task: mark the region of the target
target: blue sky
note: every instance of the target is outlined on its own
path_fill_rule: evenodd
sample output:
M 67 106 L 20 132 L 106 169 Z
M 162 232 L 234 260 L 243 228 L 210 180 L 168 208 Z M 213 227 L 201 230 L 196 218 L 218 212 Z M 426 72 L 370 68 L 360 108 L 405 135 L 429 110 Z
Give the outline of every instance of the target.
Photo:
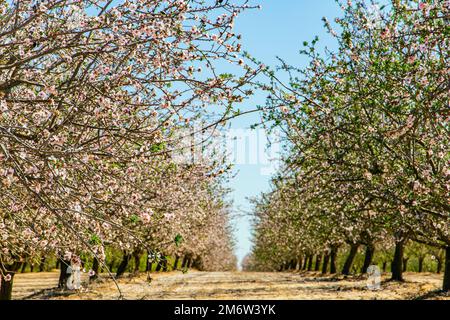
M 242 45 L 243 49 L 259 60 L 269 66 L 277 65 L 276 55 L 282 58 L 287 62 L 296 66 L 304 66 L 307 61 L 297 53 L 302 47 L 302 41 L 310 41 L 317 35 L 319 39 L 319 47 L 336 48 L 333 40 L 325 31 L 321 17 L 327 17 L 330 21 L 341 14 L 339 7 L 334 0 L 261 0 L 252 2 L 262 5 L 262 9 L 244 12 L 237 21 L 235 31 L 243 35 Z M 270 175 L 261 174 L 262 164 L 237 164 L 235 168 L 236 176 L 230 182 L 230 187 L 234 189 L 232 196 L 234 203 L 234 212 L 240 215 L 235 219 L 236 235 L 237 242 L 236 253 L 240 261 L 251 249 L 251 226 L 250 219 L 242 215 L 242 211 L 246 212 L 250 211 L 251 207 L 247 199 L 269 189 Z M 258 122 L 259 118 L 257 114 L 251 114 L 232 120 L 231 128 L 247 128 L 252 124 Z M 256 105 L 264 104 L 265 94 L 257 92 L 254 97 L 246 101 L 242 108 L 243 110 L 254 109 Z

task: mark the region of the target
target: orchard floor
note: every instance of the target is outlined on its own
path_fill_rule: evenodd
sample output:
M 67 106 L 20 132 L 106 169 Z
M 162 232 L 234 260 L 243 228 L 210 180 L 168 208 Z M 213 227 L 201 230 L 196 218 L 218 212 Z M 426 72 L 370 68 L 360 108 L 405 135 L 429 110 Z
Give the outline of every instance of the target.
M 399 283 L 386 281 L 389 274 L 384 275 L 380 290 L 369 290 L 366 285 L 366 279 L 361 277 L 325 276 L 313 272 L 301 273 L 237 272 L 200 272 L 192 270 L 184 274 L 180 272 L 156 273 L 151 274 L 152 281 L 148 283 L 146 274 L 133 277 L 127 276 L 118 280 L 119 286 L 125 299 L 295 299 L 450 299 L 450 294 L 437 293 L 442 281 L 442 274 L 422 273 L 405 273 L 405 283 Z M 119 298 L 119 292 L 111 279 L 103 278 L 80 292 L 64 292 L 54 289 L 58 280 L 58 272 L 48 272 L 46 273 L 34 273 L 18 274 L 14 282 L 13 299 L 115 299 Z M 86 281 L 86 274 L 82 277 Z

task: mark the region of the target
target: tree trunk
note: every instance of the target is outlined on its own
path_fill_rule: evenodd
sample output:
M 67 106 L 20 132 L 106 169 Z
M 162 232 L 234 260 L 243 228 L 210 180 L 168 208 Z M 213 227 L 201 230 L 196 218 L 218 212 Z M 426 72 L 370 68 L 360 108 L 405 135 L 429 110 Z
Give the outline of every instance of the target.
M 175 259 L 173 266 L 173 270 L 178 270 L 179 258 L 178 254 L 177 256 L 176 254 Z
M 141 252 L 137 250 L 133 252 L 134 264 L 134 273 L 139 273 L 140 269 L 140 264 Z
M 387 267 L 387 263 L 388 262 L 384 261 L 382 267 L 383 272 L 386 272 Z
M 303 260 L 302 256 L 299 256 L 298 261 L 297 267 L 296 265 L 297 270 L 301 270 Z
M 404 272 L 408 271 L 407 270 L 407 266 L 409 258 L 407 257 L 408 258 L 403 258 L 402 263 L 403 263 L 402 270 Z
M 442 267 L 442 261 L 441 259 L 437 259 L 437 268 L 436 273 L 439 274 L 441 273 Z
M 294 259 L 292 259 L 290 263 L 290 270 L 295 270 L 296 266 L 296 260 Z
M 330 274 L 334 274 L 337 272 L 336 263 L 337 253 L 338 249 L 336 246 L 332 246 L 331 248 L 330 259 Z
M 307 268 L 308 271 L 312 271 L 313 259 L 314 256 L 312 255 L 310 255 Z
M 445 267 L 444 271 L 443 288 L 444 291 L 450 291 L 450 246 L 447 246 L 445 252 Z
M 12 298 L 12 292 L 14 276 L 15 272 L 5 272 L 5 276 L 9 275 L 11 277 L 10 281 L 6 281 L 0 274 L 0 301 L 5 300 L 11 300 Z
M 203 261 L 201 256 L 197 256 L 195 260 L 194 261 L 193 268 L 194 268 L 200 271 L 204 271 L 203 265 Z
M 66 287 L 67 279 L 69 278 L 70 274 L 67 273 L 67 270 L 71 263 L 71 261 L 69 260 L 64 260 L 61 258 L 62 259 L 61 262 L 60 266 L 61 266 L 60 270 L 60 274 L 58 284 L 58 288 L 63 289 L 67 288 Z
M 181 267 L 182 269 L 187 268 L 188 258 L 188 257 L 186 254 L 183 258 Z
M 98 277 L 100 266 L 98 259 L 95 256 L 93 262 L 92 270 L 94 273 L 93 275 L 89 277 L 89 280 L 92 281 L 97 279 Z
M 419 257 L 418 260 L 418 271 L 420 274 L 423 270 L 423 265 L 424 257 Z
M 351 244 L 350 249 L 350 251 L 347 257 L 342 270 L 342 274 L 347 275 L 351 274 L 350 273 L 351 267 L 353 263 L 355 257 L 357 253 L 359 245 L 357 244 Z
M 24 262 L 21 269 L 21 273 L 25 273 L 27 265 L 26 261 L 25 264 Z
M 6 266 L 6 268 L 3 268 L 1 264 L 0 266 L 2 272 L 5 277 L 3 277 L 0 274 L 0 301 L 5 300 L 11 300 L 12 298 L 13 281 L 14 279 L 15 273 L 22 267 L 22 263 L 18 262 L 16 262 L 10 266 Z M 11 278 L 7 281 L 6 282 L 5 276 L 6 277 L 10 277 Z
M 308 256 L 307 254 L 304 260 L 303 267 L 302 265 L 302 270 L 306 270 L 308 263 L 308 261 L 310 257 L 309 253 Z
M 163 272 L 167 272 L 168 270 L 168 264 L 167 257 L 164 255 L 162 258 L 162 262 L 163 262 L 162 266 L 163 268 Z
M 320 254 L 319 253 L 316 257 L 315 266 L 314 271 L 319 271 L 320 267 L 321 259 L 322 259 L 322 255 Z
M 396 242 L 394 256 L 394 258 L 391 265 L 391 271 L 392 273 L 391 280 L 399 281 L 403 281 L 402 273 L 403 269 L 402 267 L 404 247 L 404 241 L 398 241 L 400 242 Z
M 42 260 L 41 261 L 39 267 L 39 272 L 41 272 L 45 271 L 45 266 L 46 258 L 44 257 L 40 259 Z
M 364 261 L 363 266 L 361 270 L 361 273 L 365 274 L 366 273 L 368 268 L 372 262 L 375 249 L 373 245 L 371 244 L 367 245 L 366 244 L 366 248 Z
M 117 270 L 116 277 L 119 277 L 123 275 L 127 269 L 129 261 L 130 261 L 131 257 L 131 255 L 124 252 L 123 258 Z
M 324 257 L 322 268 L 322 274 L 326 274 L 328 270 L 328 265 L 329 259 L 330 257 L 328 253 L 326 253 Z

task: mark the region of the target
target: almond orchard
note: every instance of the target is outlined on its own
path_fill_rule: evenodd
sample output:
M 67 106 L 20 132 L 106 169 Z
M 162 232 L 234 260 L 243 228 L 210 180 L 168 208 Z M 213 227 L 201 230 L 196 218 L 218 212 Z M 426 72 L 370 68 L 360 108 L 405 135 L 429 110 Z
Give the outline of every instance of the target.
M 106 273 L 120 292 L 119 277 L 146 271 L 151 282 L 150 272 L 176 270 L 235 271 L 238 263 L 235 252 L 229 182 L 233 165 L 213 142 L 231 120 L 243 114 L 239 107 L 255 94 L 267 95 L 266 104 L 246 113 L 257 111 L 262 120 L 253 126 L 262 126 L 269 135 L 275 130 L 282 131 L 282 164 L 271 180 L 271 189 L 252 199 L 253 248 L 242 264 L 245 271 L 281 271 L 298 269 L 344 275 L 369 273 L 374 265 L 391 274 L 391 280 L 403 282 L 403 273 L 413 266 L 421 273 L 425 269 L 443 273 L 442 292 L 450 291 L 450 76 L 450 1 L 392 0 L 384 4 L 360 0 L 338 1 L 341 15 L 332 22 L 324 18 L 324 27 L 337 43 L 337 48 L 321 50 L 319 38 L 303 43 L 302 58 L 309 63 L 304 67 L 296 67 L 279 58 L 279 67 L 268 67 L 242 49 L 241 35 L 234 32 L 237 17 L 260 7 L 246 0 L 0 0 L 0 300 L 13 299 L 14 279 L 18 273 L 59 269 L 59 290 L 68 290 L 72 270 L 84 270 L 92 283 Z

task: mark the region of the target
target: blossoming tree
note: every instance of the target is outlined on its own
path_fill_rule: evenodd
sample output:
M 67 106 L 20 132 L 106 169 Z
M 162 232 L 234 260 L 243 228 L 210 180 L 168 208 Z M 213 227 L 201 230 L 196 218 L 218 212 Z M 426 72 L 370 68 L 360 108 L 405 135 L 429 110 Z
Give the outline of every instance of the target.
M 211 125 L 232 112 L 232 103 L 243 100 L 246 81 L 255 75 L 253 71 L 244 68 L 239 76 L 224 76 L 216 71 L 216 63 L 221 62 L 242 65 L 237 55 L 241 47 L 232 29 L 237 14 L 247 7 L 246 3 L 234 4 L 228 1 L 134 0 L 118 1 L 78 0 L 2 1 L 0 5 L 0 234 L 1 241 L 0 264 L 2 298 L 10 298 L 13 275 L 23 261 L 52 253 L 69 256 L 88 251 L 101 261 L 105 257 L 102 238 L 116 229 L 131 239 L 133 233 L 124 222 L 139 217 L 146 221 L 153 209 L 150 185 L 153 173 L 165 160 L 163 146 L 170 144 L 174 130 L 190 125 L 190 120 L 204 117 Z M 206 109 L 214 108 L 216 116 Z
M 391 1 L 385 6 L 369 6 L 363 1 L 352 1 L 342 4 L 343 16 L 335 21 L 341 31 L 337 32 L 325 18 L 325 25 L 338 42 L 339 50 L 321 55 L 316 48 L 317 38 L 310 44 L 306 43 L 303 53 L 310 58 L 311 64 L 303 70 L 283 64 L 280 68 L 287 72 L 290 80 L 288 84 L 282 83 L 274 72 L 268 72 L 272 84 L 262 86 L 270 92 L 268 106 L 280 106 L 276 112 L 267 112 L 266 118 L 284 129 L 290 151 L 285 158 L 285 169 L 281 174 L 282 178 L 296 181 L 290 185 L 292 196 L 305 205 L 299 210 L 288 203 L 286 212 L 294 217 L 286 220 L 286 224 L 301 214 L 324 225 L 327 229 L 313 228 L 311 237 L 337 235 L 337 243 L 329 243 L 330 250 L 341 242 L 347 242 L 352 249 L 342 272 L 347 274 L 358 245 L 365 244 L 370 258 L 373 245 L 376 241 L 395 242 L 395 251 L 392 266 L 392 280 L 402 280 L 402 265 L 403 247 L 408 240 L 445 249 L 447 253 L 446 266 L 450 262 L 449 213 L 449 193 L 450 189 L 448 115 L 449 95 L 448 58 L 448 1 L 404 1 Z M 450 268 L 446 268 L 443 285 L 444 291 L 450 288 Z M 263 233 L 257 233 L 257 237 L 264 237 Z M 273 192 L 282 192 L 278 187 Z

